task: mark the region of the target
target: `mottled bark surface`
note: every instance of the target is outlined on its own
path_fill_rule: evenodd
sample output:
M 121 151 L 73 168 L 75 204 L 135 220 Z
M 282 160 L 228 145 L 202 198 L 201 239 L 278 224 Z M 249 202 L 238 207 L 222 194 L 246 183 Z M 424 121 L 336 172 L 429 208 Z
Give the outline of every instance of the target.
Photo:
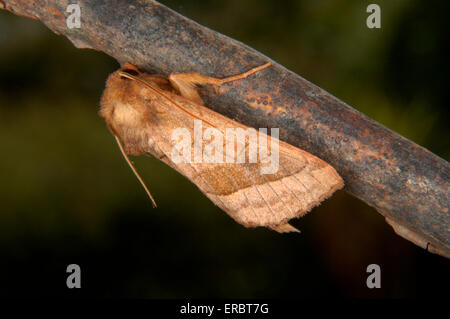
M 318 87 L 273 61 L 273 66 L 258 75 L 258 80 L 250 79 L 226 85 L 226 89 L 217 94 L 209 87 L 205 88 L 203 97 L 207 106 L 244 124 L 255 127 L 280 127 L 280 134 L 282 139 L 307 151 L 330 163 L 344 179 L 347 191 L 377 209 L 388 221 L 400 235 L 429 250 L 450 258 L 449 223 L 449 196 L 450 166 L 448 162 L 370 119 Z M 0 6 L 16 14 L 40 20 L 52 30 L 69 38 L 76 47 L 100 50 L 113 57 L 121 63 L 130 62 L 147 71 L 168 74 L 172 72 L 195 72 L 218 77 L 233 75 L 270 61 L 268 57 L 236 41 L 200 25 L 182 16 L 154 1 L 120 1 L 80 0 L 81 14 L 81 29 L 67 29 L 66 22 L 68 1 L 0 0 Z

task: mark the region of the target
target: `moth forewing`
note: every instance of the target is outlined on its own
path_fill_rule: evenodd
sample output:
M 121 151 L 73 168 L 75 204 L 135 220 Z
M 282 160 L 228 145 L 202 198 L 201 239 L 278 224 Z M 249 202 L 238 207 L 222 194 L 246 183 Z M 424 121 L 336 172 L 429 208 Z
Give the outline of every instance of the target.
M 330 165 L 311 154 L 284 142 L 263 130 L 257 131 L 222 115 L 204 106 L 196 89 L 196 84 L 208 84 L 219 85 L 231 81 L 240 80 L 266 68 L 270 63 L 251 70 L 243 74 L 224 79 L 217 79 L 193 73 L 187 74 L 171 74 L 167 80 L 161 76 L 152 76 L 141 72 L 134 66 L 128 64 L 109 77 L 102 99 L 100 115 L 105 118 L 108 126 L 123 144 L 126 152 L 134 155 L 152 154 L 188 178 L 210 199 L 239 223 L 248 227 L 265 226 L 280 232 L 296 231 L 295 228 L 288 224 L 289 220 L 303 215 L 338 189 L 343 187 L 343 181 Z M 239 138 L 240 134 L 244 134 L 244 138 Z

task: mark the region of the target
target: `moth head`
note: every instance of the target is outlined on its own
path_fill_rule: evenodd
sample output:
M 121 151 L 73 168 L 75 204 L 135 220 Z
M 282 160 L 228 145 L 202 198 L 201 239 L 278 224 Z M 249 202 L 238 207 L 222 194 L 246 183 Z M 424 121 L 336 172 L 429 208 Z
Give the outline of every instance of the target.
M 118 103 L 130 105 L 131 107 L 135 107 L 142 103 L 138 103 L 149 94 L 145 84 L 149 82 L 147 80 L 148 74 L 140 70 L 134 65 L 126 62 L 120 69 L 110 75 L 106 82 L 106 86 L 103 97 L 113 105 Z
M 106 87 L 103 93 L 101 101 L 101 108 L 99 112 L 100 116 L 104 118 L 110 127 L 113 127 L 122 124 L 130 124 L 130 122 L 136 123 L 141 117 L 140 115 L 145 108 L 142 104 L 142 90 L 143 86 L 140 82 L 144 73 L 140 71 L 137 67 L 127 62 L 123 67 L 110 75 L 106 83 Z
M 160 75 L 151 75 L 139 70 L 136 66 L 126 63 L 123 67 L 109 76 L 101 101 L 101 108 L 99 113 L 107 122 L 110 127 L 119 126 L 138 127 L 136 126 L 148 121 L 152 113 L 152 106 L 158 99 L 162 99 L 161 90 L 170 90 L 172 89 L 167 78 Z

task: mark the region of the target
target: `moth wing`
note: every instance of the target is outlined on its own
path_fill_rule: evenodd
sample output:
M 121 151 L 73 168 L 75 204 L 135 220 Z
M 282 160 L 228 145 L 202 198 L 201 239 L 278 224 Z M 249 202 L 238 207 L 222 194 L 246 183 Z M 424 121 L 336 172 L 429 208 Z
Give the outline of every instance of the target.
M 244 163 L 240 164 L 210 164 L 192 163 L 191 168 L 195 173 L 192 179 L 201 191 L 239 223 L 247 227 L 265 226 L 280 232 L 297 231 L 288 222 L 291 218 L 301 217 L 322 201 L 330 196 L 338 189 L 343 187 L 342 179 L 331 166 L 311 154 L 295 148 L 294 153 L 290 147 L 286 148 L 285 143 L 280 143 L 279 170 L 274 174 L 261 174 L 261 164 Z
M 167 93 L 171 100 L 153 107 L 158 114 L 158 121 L 150 128 L 154 131 L 148 136 L 158 135 L 158 139 L 152 147 L 154 154 L 163 161 L 193 182 L 210 199 L 239 223 L 247 227 L 265 226 L 280 232 L 297 231 L 287 223 L 290 219 L 304 215 L 311 209 L 343 186 L 343 181 L 332 166 L 311 154 L 279 140 L 279 150 L 278 171 L 273 174 L 262 174 L 261 168 L 266 164 L 260 162 L 252 163 L 210 163 L 190 161 L 190 162 L 172 162 L 172 152 L 176 144 L 171 135 L 174 128 L 181 128 L 188 129 L 192 136 L 194 132 L 194 123 L 195 119 L 191 114 L 196 114 L 204 123 L 203 132 L 212 125 L 224 134 L 228 128 L 240 128 L 246 131 L 248 127 L 203 106 L 176 95 Z M 223 157 L 227 156 L 225 141 L 223 141 Z M 201 147 L 205 149 L 209 143 L 204 140 Z M 245 150 L 249 149 L 248 140 L 245 140 Z M 192 150 L 196 147 L 192 140 Z M 172 103 L 176 103 L 179 107 L 175 108 Z
M 297 231 L 294 227 L 287 223 L 290 219 L 302 216 L 343 186 L 343 181 L 332 166 L 311 154 L 279 140 L 279 164 L 278 171 L 273 174 L 262 174 L 261 169 L 264 165 L 260 163 L 206 163 L 202 162 L 176 163 L 172 162 L 169 151 L 167 149 L 162 160 L 188 178 L 209 198 L 236 221 L 247 227 L 265 226 L 280 232 Z

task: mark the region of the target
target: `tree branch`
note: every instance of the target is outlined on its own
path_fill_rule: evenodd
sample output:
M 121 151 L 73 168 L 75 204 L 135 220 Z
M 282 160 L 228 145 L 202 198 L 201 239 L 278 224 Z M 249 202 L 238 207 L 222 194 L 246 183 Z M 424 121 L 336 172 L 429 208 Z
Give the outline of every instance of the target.
M 254 127 L 280 127 L 280 138 L 316 155 L 331 164 L 345 180 L 345 190 L 378 210 L 399 234 L 430 251 L 450 258 L 449 225 L 449 188 L 450 166 L 448 162 L 370 119 L 318 87 L 273 61 L 273 66 L 262 73 L 259 81 L 242 81 L 237 88 L 232 86 L 227 92 L 217 95 L 213 90 L 206 88 L 203 97 L 209 107 L 244 124 Z M 0 6 L 16 14 L 40 20 L 52 30 L 69 38 L 76 47 L 100 50 L 113 57 L 121 63 L 130 62 L 147 71 L 165 74 L 172 72 L 193 72 L 220 77 L 237 74 L 271 60 L 265 56 L 241 43 L 200 25 L 151 0 L 132 1 L 116 0 L 109 1 L 91 0 L 77 0 L 81 8 L 81 29 L 67 29 L 66 22 L 68 1 L 47 0 L 43 1 L 15 0 L 0 0 Z

